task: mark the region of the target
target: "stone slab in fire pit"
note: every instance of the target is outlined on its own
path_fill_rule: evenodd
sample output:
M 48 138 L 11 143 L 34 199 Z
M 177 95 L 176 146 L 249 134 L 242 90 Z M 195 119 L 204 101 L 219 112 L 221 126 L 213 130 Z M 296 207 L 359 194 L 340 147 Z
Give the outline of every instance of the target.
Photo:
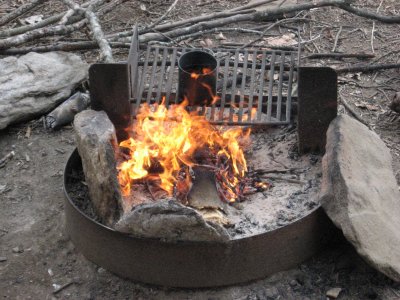
M 17 122 L 29 120 L 33 118 L 41 115 L 51 110 L 71 95 L 71 92 L 82 82 L 87 78 L 88 65 L 82 61 L 80 57 L 72 53 L 58 52 L 54 52 L 42 54 L 32 52 L 18 58 L 14 57 L 8 57 L 0 60 L 0 129 L 4 129 L 9 125 Z
M 395 281 L 400 282 L 400 193 L 392 169 L 392 160 L 390 152 L 378 135 L 359 122 L 345 115 L 339 115 L 331 124 L 327 133 L 326 153 L 323 159 L 323 181 L 321 190 L 323 207 L 336 226 L 342 230 L 344 235 L 364 259 L 377 269 Z
M 82 158 L 83 169 L 85 174 L 85 179 L 88 185 L 90 197 L 94 208 L 98 215 L 106 225 L 111 226 L 119 219 L 122 206 L 121 194 L 117 177 L 115 154 L 117 147 L 117 140 L 114 126 L 109 119 L 104 111 L 85 110 L 76 115 L 74 122 L 75 133 L 78 150 Z

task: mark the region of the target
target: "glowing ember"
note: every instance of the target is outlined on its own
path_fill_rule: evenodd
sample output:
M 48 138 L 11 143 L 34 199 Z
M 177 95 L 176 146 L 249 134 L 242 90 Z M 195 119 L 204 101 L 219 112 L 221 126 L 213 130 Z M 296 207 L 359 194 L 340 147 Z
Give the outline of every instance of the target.
M 124 195 L 129 195 L 132 183 L 141 179 L 160 181 L 159 186 L 171 196 L 190 185 L 192 180 L 186 171 L 183 180 L 179 180 L 179 173 L 186 168 L 198 165 L 205 165 L 215 170 L 217 180 L 221 182 L 224 191 L 223 200 L 231 202 L 236 201 L 239 195 L 240 183 L 245 174 L 247 167 L 240 141 L 249 136 L 250 131 L 245 132 L 240 128 L 231 128 L 224 131 L 219 130 L 210 124 L 203 116 L 199 116 L 195 112 L 189 113 L 185 108 L 188 102 L 185 100 L 182 104 L 170 106 L 168 110 L 163 103 L 152 107 L 144 105 L 137 116 L 137 121 L 132 129 L 134 136 L 120 143 L 121 147 L 129 149 L 129 160 L 119 163 L 119 181 Z

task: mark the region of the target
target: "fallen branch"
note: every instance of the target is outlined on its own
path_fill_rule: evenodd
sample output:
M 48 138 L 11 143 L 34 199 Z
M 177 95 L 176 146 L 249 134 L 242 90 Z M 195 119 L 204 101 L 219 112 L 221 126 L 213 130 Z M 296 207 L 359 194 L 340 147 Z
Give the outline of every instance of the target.
M 6 24 L 29 11 L 41 4 L 47 1 L 48 0 L 31 0 L 17 8 L 13 10 L 8 14 L 0 18 L 0 26 Z
M 0 38 L 10 37 L 18 35 L 37 29 L 42 28 L 46 26 L 54 24 L 58 22 L 65 16 L 66 12 L 65 12 L 52 16 L 41 21 L 33 24 L 22 26 L 16 28 L 12 28 L 0 31 Z M 83 19 L 85 14 L 79 13 L 70 18 L 66 24 L 60 24 L 63 25 L 73 24 Z M 109 7 L 105 8 L 98 13 L 99 16 L 103 15 L 108 12 L 119 3 L 110 3 Z M 93 3 L 91 7 L 94 10 L 100 7 L 106 0 L 98 1 Z M 88 8 L 92 1 L 88 1 L 81 5 L 82 8 Z
M 101 60 L 104 60 L 106 62 L 113 62 L 112 52 L 111 48 L 104 36 L 101 26 L 94 12 L 93 11 L 93 7 L 95 4 L 105 0 L 97 0 L 91 2 L 88 8 L 83 8 L 71 0 L 63 0 L 61 1 L 71 9 L 63 16 L 61 22 L 67 22 L 69 17 L 73 14 L 77 12 L 82 12 L 85 16 L 89 23 L 89 26 L 92 32 L 93 37 L 99 46 L 101 55 Z
M 16 28 L 12 28 L 2 31 L 0 31 L 0 38 L 9 37 L 25 33 L 29 31 L 37 29 L 42 28 L 49 25 L 54 24 L 61 20 L 62 18 L 65 14 L 65 12 L 63 12 L 45 19 L 39 22 L 33 24 L 22 26 Z M 72 24 L 81 20 L 85 17 L 82 13 L 81 15 L 77 15 L 71 18 L 67 24 Z M 84 8 L 88 7 L 90 3 L 90 0 L 89 2 L 85 2 L 82 6 Z M 96 7 L 98 6 L 97 4 Z
M 360 53 L 313 53 L 315 54 L 311 54 L 304 57 L 301 59 L 312 59 L 331 58 L 335 58 L 339 59 L 346 58 L 354 58 L 363 59 L 374 58 L 375 56 L 374 54 Z
M 159 25 L 154 27 L 155 30 L 160 31 L 168 30 L 174 28 L 186 25 L 204 21 L 209 21 L 207 20 L 222 18 L 237 15 L 237 12 L 222 11 L 224 12 L 219 12 L 201 16 L 175 22 Z M 105 36 L 110 40 L 115 40 L 121 38 L 128 37 L 132 36 L 133 32 L 132 30 L 112 34 Z M 246 10 L 239 13 L 244 14 L 249 14 L 254 12 L 254 10 Z M 139 34 L 141 34 L 151 31 L 149 30 L 139 29 Z
M 193 33 L 188 35 L 184 35 L 174 39 L 174 42 L 180 42 L 190 38 L 196 38 L 203 35 L 216 33 L 223 32 L 235 32 L 244 33 L 259 34 L 262 32 L 258 31 L 249 29 L 241 28 L 214 28 L 207 30 Z
M 30 52 L 34 52 L 41 53 L 55 51 L 63 51 L 67 52 L 88 50 L 92 50 L 99 49 L 98 43 L 94 41 L 83 41 L 81 42 L 76 42 L 70 43 L 72 42 L 59 43 L 51 45 L 40 46 L 36 46 L 20 48 L 12 48 L 0 50 L 0 55 L 19 55 L 26 54 Z M 116 42 L 109 42 L 111 48 L 121 48 L 130 49 L 130 43 Z
M 240 13 L 229 17 L 212 20 L 208 22 L 201 22 L 187 27 L 174 29 L 168 32 L 165 32 L 164 35 L 170 38 L 175 38 L 179 36 L 185 35 L 199 31 L 201 31 L 234 23 L 252 21 L 257 21 L 261 20 L 266 21 L 281 18 L 286 14 L 328 6 L 336 6 L 342 8 L 349 0 L 324 0 L 317 3 L 307 3 L 282 7 L 273 8 L 247 14 Z M 159 34 L 151 33 L 140 35 L 139 41 L 145 43 L 150 41 L 159 40 L 164 41 L 165 37 Z
M 345 67 L 336 69 L 337 74 L 346 73 L 367 72 L 383 70 L 400 68 L 400 63 L 395 63 L 397 64 L 387 64 L 367 65 L 360 65 Z
M 72 25 L 60 25 L 54 26 L 50 28 L 42 28 L 33 30 L 20 35 L 3 39 L 0 40 L 0 49 L 4 49 L 21 45 L 22 44 L 40 38 L 48 36 L 57 35 L 64 35 L 75 31 L 81 28 L 86 25 L 86 20 L 82 20 Z

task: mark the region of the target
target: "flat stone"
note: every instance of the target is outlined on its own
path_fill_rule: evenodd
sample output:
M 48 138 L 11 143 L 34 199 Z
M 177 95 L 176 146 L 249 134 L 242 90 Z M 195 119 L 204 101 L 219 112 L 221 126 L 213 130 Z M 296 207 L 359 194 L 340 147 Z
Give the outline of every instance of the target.
M 50 111 L 71 95 L 78 85 L 87 79 L 88 66 L 79 56 L 72 53 L 58 52 L 53 52 L 41 54 L 32 52 L 18 58 L 14 57 L 7 57 L 0 60 L 0 130 L 5 128 L 9 125 L 15 123 L 29 120 L 42 115 Z
M 201 209 L 208 208 L 225 210 L 227 205 L 220 200 L 217 190 L 215 182 L 215 177 L 214 172 L 204 168 L 198 167 L 194 167 L 193 170 L 195 178 L 193 182 L 193 186 L 190 191 L 188 197 L 188 202 L 190 206 L 197 209 Z
M 24 249 L 22 247 L 18 246 L 16 248 L 15 246 L 12 250 L 13 253 L 23 253 L 24 251 Z
M 369 264 L 395 281 L 400 282 L 400 195 L 393 171 L 390 151 L 378 135 L 359 122 L 346 115 L 340 115 L 330 125 L 327 134 L 326 154 L 323 159 L 323 178 L 321 190 L 321 203 L 327 214 L 337 227 L 341 229 L 349 242 L 355 247 L 358 252 Z
M 229 233 L 221 226 L 204 220 L 200 214 L 193 209 L 185 206 L 173 200 L 159 201 L 155 203 L 138 205 L 129 213 L 124 215 L 122 219 L 115 225 L 115 229 L 123 232 L 146 238 L 159 238 L 164 240 L 173 241 L 183 240 L 190 241 L 225 241 L 229 240 Z
M 0 257 L 0 262 L 4 262 L 8 260 L 7 259 L 6 257 Z
M 82 159 L 83 170 L 85 175 L 85 179 L 88 185 L 90 199 L 97 214 L 106 225 L 112 226 L 119 218 L 123 205 L 117 176 L 116 161 L 115 154 L 118 147 L 115 129 L 105 112 L 101 111 L 86 110 L 76 115 L 74 122 L 75 133 L 78 151 Z

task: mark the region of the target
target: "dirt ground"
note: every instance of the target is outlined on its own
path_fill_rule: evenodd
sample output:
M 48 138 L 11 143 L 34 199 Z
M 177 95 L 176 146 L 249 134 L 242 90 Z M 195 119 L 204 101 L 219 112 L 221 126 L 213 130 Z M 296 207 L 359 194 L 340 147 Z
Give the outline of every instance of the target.
M 75 146 L 72 127 L 67 127 L 55 132 L 45 131 L 40 119 L 23 124 L 12 126 L 0 132 L 0 158 L 13 149 L 17 155 L 0 170 L 0 296 L 4 299 L 248 299 L 325 299 L 327 290 L 333 287 L 343 288 L 338 299 L 400 299 L 400 285 L 393 282 L 364 263 L 348 243 L 342 240 L 336 240 L 323 252 L 292 270 L 283 272 L 262 280 L 242 285 L 215 289 L 191 290 L 171 289 L 135 283 L 120 278 L 86 260 L 74 247 L 64 232 L 63 194 L 62 185 L 64 164 Z M 380 135 L 392 152 L 393 164 L 397 179 L 400 184 L 400 116 L 390 111 L 388 106 L 395 91 L 400 91 L 400 70 L 387 70 L 371 73 L 344 74 L 339 76 L 339 99 L 352 107 L 359 117 Z M 315 40 L 305 43 L 304 55 L 310 52 L 331 52 L 337 32 L 342 29 L 336 48 L 341 52 L 372 52 L 371 33 L 373 22 L 333 8 L 326 8 L 303 13 L 299 16 L 313 19 L 301 28 L 301 36 L 304 41 Z M 137 21 L 148 22 L 169 6 L 171 2 L 127 1 L 102 20 L 107 32 L 128 28 Z M 379 63 L 399 63 L 400 24 L 385 25 L 375 21 L 374 43 L 375 61 Z M 186 18 L 199 12 L 207 12 L 242 5 L 243 1 L 187 1 L 181 1 L 170 17 L 174 19 Z M 356 59 L 341 60 L 302 60 L 303 65 L 315 65 L 344 66 L 361 62 Z M 400 2 L 396 0 L 383 0 L 380 9 L 381 14 L 400 14 Z M 254 39 L 254 34 L 223 34 L 231 41 L 248 41 Z M 19 5 L 21 1 L 8 0 L 0 3 L 0 16 L 10 9 Z M 367 0 L 357 0 L 357 5 L 376 11 L 381 1 Z M 49 15 L 61 7 L 54 1 L 51 5 L 42 6 L 40 12 Z M 97 51 L 79 53 L 90 63 L 97 59 Z M 118 59 L 126 59 L 127 49 L 113 51 Z M 142 2 L 153 9 L 151 14 L 137 8 Z M 272 33 L 281 34 L 291 29 L 282 27 Z M 348 109 L 340 105 L 339 112 L 351 114 Z M 243 24 L 247 29 L 264 24 Z M 68 283 L 72 283 L 56 294 L 57 288 Z M 77 36 L 67 36 L 65 40 L 74 40 Z M 192 45 L 197 45 L 201 40 L 194 40 Z M 218 45 L 212 34 L 211 39 Z M 31 133 L 27 135 L 29 126 Z

